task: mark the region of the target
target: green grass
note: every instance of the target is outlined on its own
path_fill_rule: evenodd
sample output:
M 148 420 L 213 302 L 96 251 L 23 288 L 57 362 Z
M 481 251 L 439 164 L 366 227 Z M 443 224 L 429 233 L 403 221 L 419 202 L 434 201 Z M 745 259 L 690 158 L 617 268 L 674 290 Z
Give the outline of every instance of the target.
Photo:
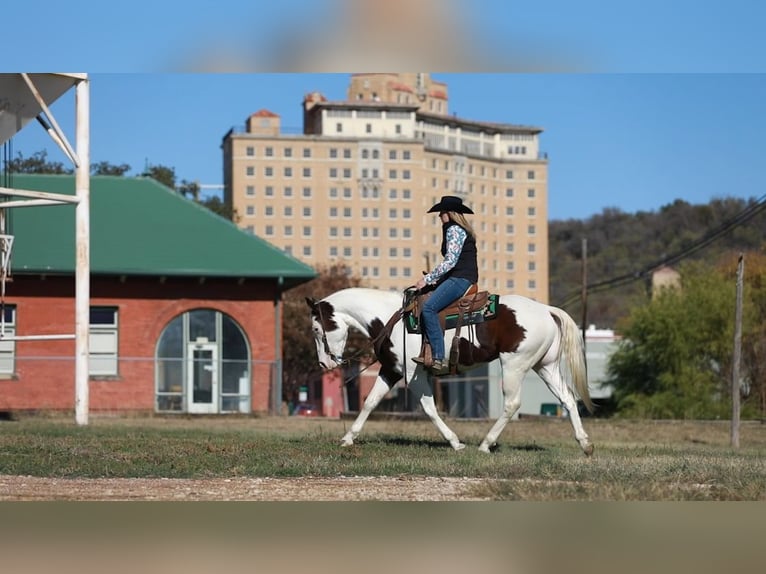
M 573 439 L 569 424 L 561 421 L 513 421 L 502 435 L 498 449 L 488 456 L 476 449 L 490 422 L 447 421 L 468 446 L 464 451 L 454 452 L 430 423 L 421 421 L 395 422 L 370 421 L 353 447 L 341 448 L 338 442 L 350 422 L 277 418 L 199 419 L 101 419 L 92 417 L 89 426 L 81 427 L 66 419 L 25 418 L 0 423 L 0 474 L 49 477 L 204 478 L 254 477 L 421 476 L 466 477 L 487 479 L 471 493 L 499 500 L 766 500 L 766 426 L 755 422 L 742 426 L 740 449 L 730 448 L 727 423 L 613 421 L 584 421 L 597 450 L 593 457 L 585 457 Z

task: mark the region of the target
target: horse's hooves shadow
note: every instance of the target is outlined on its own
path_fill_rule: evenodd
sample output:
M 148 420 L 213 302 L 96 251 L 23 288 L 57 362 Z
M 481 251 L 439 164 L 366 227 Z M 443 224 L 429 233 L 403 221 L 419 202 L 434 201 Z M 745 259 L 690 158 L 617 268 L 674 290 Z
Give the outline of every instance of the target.
M 443 440 L 427 439 L 416 439 L 400 437 L 380 437 L 377 441 L 388 445 L 401 446 L 413 446 L 431 448 L 437 448 L 452 449 L 451 445 Z
M 512 451 L 528 451 L 532 452 L 537 451 L 544 451 L 548 449 L 539 445 L 533 444 L 528 444 L 526 445 L 515 445 L 504 447 L 502 447 Z M 496 444 L 490 448 L 490 452 L 493 453 L 497 451 L 501 448 L 500 445 Z

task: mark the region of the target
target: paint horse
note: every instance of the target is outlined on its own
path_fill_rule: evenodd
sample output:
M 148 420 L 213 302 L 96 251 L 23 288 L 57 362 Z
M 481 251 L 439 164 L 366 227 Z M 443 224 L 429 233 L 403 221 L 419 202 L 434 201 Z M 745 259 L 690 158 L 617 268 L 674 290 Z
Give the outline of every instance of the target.
M 586 456 L 592 454 L 593 446 L 582 425 L 577 406 L 578 396 L 591 412 L 593 405 L 589 395 L 583 342 L 580 330 L 570 316 L 562 310 L 516 295 L 504 295 L 499 298 L 496 319 L 463 327 L 459 341 L 460 357 L 470 356 L 474 363 L 470 365 L 459 365 L 458 372 L 470 370 L 481 364 L 499 359 L 502 369 L 503 411 L 478 447 L 480 451 L 489 452 L 521 404 L 521 382 L 531 368 L 539 375 L 553 394 L 567 409 L 576 439 Z M 324 370 L 332 370 L 344 364 L 342 357 L 351 326 L 373 341 L 376 357 L 380 364 L 379 374 L 359 414 L 341 442 L 344 447 L 352 445 L 370 414 L 392 387 L 404 378 L 423 410 L 454 449 L 460 450 L 466 447 L 438 414 L 425 367 L 410 360 L 419 354 L 422 336 L 408 332 L 403 321 L 396 319 L 402 312 L 400 296 L 395 292 L 364 288 L 347 288 L 336 292 L 319 301 L 306 298 L 311 311 L 312 330 L 316 345 L 319 364 Z M 454 329 L 445 331 L 445 348 L 450 348 L 454 334 Z M 564 377 L 566 371 L 570 377 L 569 385 Z

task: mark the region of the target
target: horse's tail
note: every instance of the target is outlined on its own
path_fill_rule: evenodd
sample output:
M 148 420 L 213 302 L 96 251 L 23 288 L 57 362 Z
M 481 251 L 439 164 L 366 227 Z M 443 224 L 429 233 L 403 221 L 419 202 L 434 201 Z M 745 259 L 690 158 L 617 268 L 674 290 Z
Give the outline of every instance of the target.
M 587 372 L 587 365 L 585 355 L 585 350 L 581 331 L 569 314 L 559 308 L 551 307 L 551 312 L 558 324 L 561 337 L 561 343 L 559 351 L 559 364 L 564 357 L 572 380 L 572 385 L 589 412 L 593 413 L 594 407 L 589 392 Z

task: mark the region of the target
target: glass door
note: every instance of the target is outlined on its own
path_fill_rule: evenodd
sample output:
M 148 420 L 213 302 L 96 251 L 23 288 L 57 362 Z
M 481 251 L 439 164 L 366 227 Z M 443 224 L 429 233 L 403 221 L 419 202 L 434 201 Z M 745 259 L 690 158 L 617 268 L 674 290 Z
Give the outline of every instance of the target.
M 189 344 L 187 378 L 188 412 L 198 414 L 210 414 L 219 412 L 219 395 L 217 345 L 207 343 L 195 344 Z

